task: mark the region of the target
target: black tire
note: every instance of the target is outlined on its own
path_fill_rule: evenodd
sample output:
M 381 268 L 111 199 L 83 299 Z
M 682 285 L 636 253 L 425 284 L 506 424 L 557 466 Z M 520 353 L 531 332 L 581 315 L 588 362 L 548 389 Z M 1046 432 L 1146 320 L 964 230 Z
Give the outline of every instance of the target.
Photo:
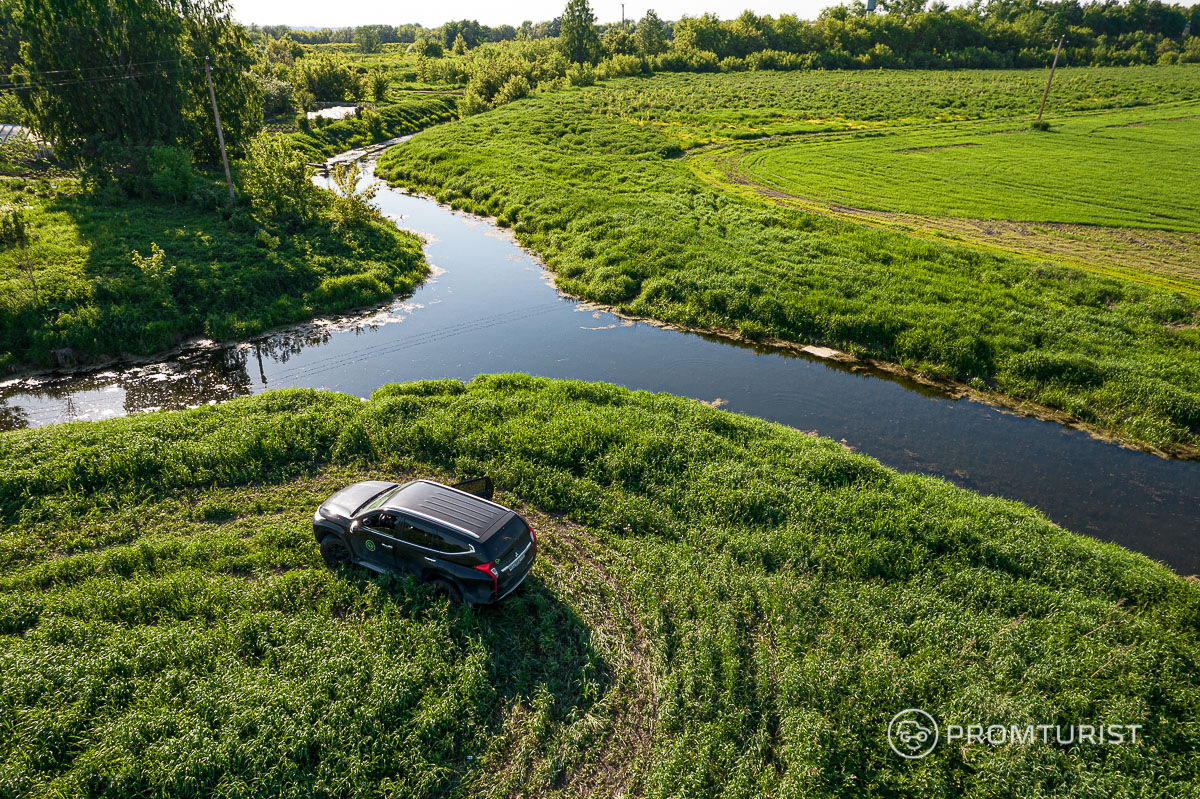
M 441 577 L 435 577 L 429 580 L 433 593 L 436 598 L 444 598 L 448 600 L 453 604 L 461 603 L 462 599 L 462 594 L 458 586 L 448 579 Z
M 343 539 L 338 535 L 330 534 L 320 540 L 320 553 L 326 564 L 332 567 L 352 563 L 351 551 Z

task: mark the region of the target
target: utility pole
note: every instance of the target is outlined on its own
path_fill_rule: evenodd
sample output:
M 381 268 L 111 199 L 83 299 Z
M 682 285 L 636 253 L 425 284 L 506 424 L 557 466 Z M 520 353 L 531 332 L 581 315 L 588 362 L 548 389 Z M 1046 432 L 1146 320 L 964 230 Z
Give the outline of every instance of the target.
M 230 200 L 234 200 L 234 192 L 221 123 L 218 110 L 214 86 L 211 75 L 211 68 L 209 59 L 206 55 L 205 61 L 206 77 L 211 100 L 224 169 Z
M 621 3 L 621 26 L 623 30 L 625 27 L 625 20 L 624 3 Z
M 1053 61 L 1051 70 L 1044 93 L 1041 105 L 1039 109 L 1038 122 L 1041 122 L 1044 110 L 1051 84 L 1065 37 L 1066 36 L 1060 36 Z

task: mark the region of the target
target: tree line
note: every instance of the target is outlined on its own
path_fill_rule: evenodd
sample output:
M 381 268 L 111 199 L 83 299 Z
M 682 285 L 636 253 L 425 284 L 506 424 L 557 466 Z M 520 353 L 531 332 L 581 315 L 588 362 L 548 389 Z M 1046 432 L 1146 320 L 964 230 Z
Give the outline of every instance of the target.
M 0 5 L 0 55 L 7 74 L 0 99 L 8 108 L 18 103 L 23 114 L 61 150 L 88 162 L 132 163 L 148 148 L 163 145 L 182 148 L 206 162 L 214 160 L 216 138 L 203 70 L 210 58 L 227 142 L 236 152 L 260 129 L 263 113 L 287 113 L 321 99 L 382 99 L 389 83 L 382 71 L 349 66 L 330 55 L 306 53 L 300 42 L 344 38 L 366 50 L 399 41 L 417 54 L 418 79 L 468 85 L 462 111 L 476 113 L 543 87 L 586 84 L 597 79 L 649 71 L 910 67 L 1044 67 L 1058 37 L 1065 36 L 1064 62 L 1075 66 L 1200 62 L 1200 36 L 1185 36 L 1189 24 L 1200 33 L 1200 8 L 1152 0 L 1081 2 L 1077 0 L 978 0 L 952 9 L 940 0 L 881 0 L 873 13 L 860 0 L 826 9 L 815 20 L 745 13 L 729 21 L 707 14 L 666 22 L 651 10 L 635 22 L 599 25 L 587 0 L 569 0 L 562 15 L 548 22 L 489 27 L 472 20 L 451 21 L 437 28 L 408 25 L 298 31 L 281 26 L 243 27 L 232 20 L 230 0 L 8 0 Z

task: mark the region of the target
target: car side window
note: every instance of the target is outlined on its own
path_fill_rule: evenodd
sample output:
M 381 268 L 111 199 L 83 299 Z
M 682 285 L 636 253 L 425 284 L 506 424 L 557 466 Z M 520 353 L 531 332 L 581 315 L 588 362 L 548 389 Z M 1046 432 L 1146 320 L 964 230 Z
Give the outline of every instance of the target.
M 434 549 L 435 537 L 429 533 L 416 527 L 406 524 L 402 530 L 397 530 L 397 536 L 402 540 L 408 543 L 430 549 Z
M 448 535 L 439 535 L 433 547 L 441 552 L 448 554 L 463 554 L 471 551 L 472 547 L 455 539 Z
M 397 514 L 384 512 L 379 514 L 377 522 L 374 526 L 381 531 L 392 532 L 396 530 L 399 520 Z
M 421 547 L 446 554 L 459 554 L 471 551 L 470 547 L 449 540 L 446 536 L 430 528 L 414 526 L 407 523 L 402 523 L 403 529 L 397 528 L 397 536 L 402 540 Z

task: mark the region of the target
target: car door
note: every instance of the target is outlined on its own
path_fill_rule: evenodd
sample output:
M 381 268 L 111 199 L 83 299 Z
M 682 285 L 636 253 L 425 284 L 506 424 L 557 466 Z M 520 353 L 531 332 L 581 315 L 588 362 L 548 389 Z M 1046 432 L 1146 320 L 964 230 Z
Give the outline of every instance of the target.
M 402 522 L 397 535 L 400 541 L 402 557 L 409 561 L 413 573 L 419 576 L 430 568 L 440 571 L 446 571 L 442 561 L 447 548 L 442 536 L 435 526 L 422 520 L 413 518 L 405 518 Z
M 361 521 L 359 532 L 352 543 L 356 556 L 366 565 L 383 570 L 392 570 L 398 566 L 397 551 L 398 544 L 397 531 L 402 523 L 397 512 L 380 511 L 370 514 Z

